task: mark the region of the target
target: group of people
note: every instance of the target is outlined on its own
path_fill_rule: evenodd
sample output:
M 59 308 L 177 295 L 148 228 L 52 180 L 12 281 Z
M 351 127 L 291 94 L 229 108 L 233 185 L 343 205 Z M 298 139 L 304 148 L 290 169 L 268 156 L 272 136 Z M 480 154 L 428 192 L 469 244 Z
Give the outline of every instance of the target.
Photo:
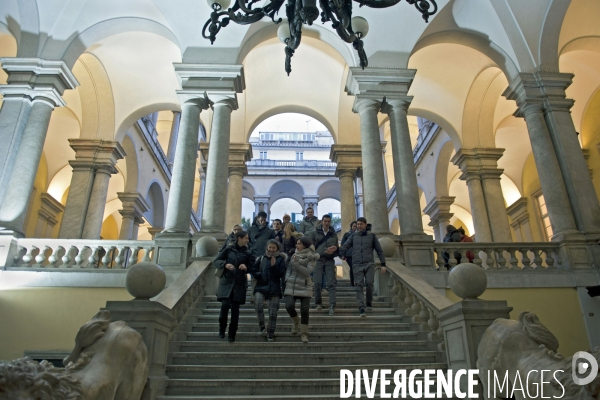
M 331 225 L 331 215 L 325 214 L 320 221 L 314 215 L 313 208 L 308 208 L 298 231 L 287 214 L 283 216 L 283 220 L 275 219 L 270 229 L 267 224 L 267 213 L 259 212 L 252 225 L 246 233 L 240 225 L 236 225 L 217 255 L 214 264 L 220 277 L 216 299 L 222 303 L 219 318 L 219 336 L 224 339 L 230 310 L 231 314 L 228 335 L 229 342 L 235 342 L 239 319 L 240 306 L 245 304 L 249 273 L 252 278 L 252 293 L 259 326 L 258 334 L 265 337 L 269 341 L 273 341 L 281 298 L 283 297 L 286 310 L 293 322 L 291 334 L 301 334 L 301 342 L 308 343 L 309 312 L 311 299 L 314 294 L 316 310 L 320 312 L 323 308 L 321 294 L 323 283 L 329 294 L 329 315 L 335 315 L 337 277 L 335 260 L 338 256 L 347 261 L 351 270 L 351 284 L 355 287 L 360 317 L 366 317 L 366 311 L 372 308 L 374 271 L 373 249 L 377 254 L 382 264 L 382 272 L 386 273 L 384 253 L 366 218 L 359 218 L 351 224 L 350 231 L 345 234 L 340 245 L 335 229 Z M 269 325 L 265 325 L 264 310 L 265 301 L 268 303 Z M 300 314 L 296 309 L 296 301 L 300 301 Z M 364 297 L 365 286 L 367 290 L 366 304 Z

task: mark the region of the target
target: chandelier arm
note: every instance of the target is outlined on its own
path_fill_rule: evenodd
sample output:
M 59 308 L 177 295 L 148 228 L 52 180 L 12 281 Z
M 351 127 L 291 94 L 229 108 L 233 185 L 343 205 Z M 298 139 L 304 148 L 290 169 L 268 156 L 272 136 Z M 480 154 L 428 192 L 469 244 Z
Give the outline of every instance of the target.
M 428 22 L 429 17 L 436 13 L 438 11 L 438 7 L 436 1 L 437 0 L 405 0 L 410 4 L 414 5 L 417 9 L 422 15 L 423 19 Z M 433 8 L 430 12 L 430 10 L 433 5 Z
M 303 19 L 301 15 L 302 5 L 302 0 L 288 0 L 288 3 L 286 7 L 286 17 L 287 15 L 290 31 L 290 38 L 286 40 L 285 55 L 286 53 L 285 68 L 288 75 L 291 73 L 291 58 L 301 42 Z
M 261 19 L 264 15 L 264 13 L 262 8 L 258 8 L 254 10 L 251 9 L 251 5 L 256 0 L 250 0 L 249 3 L 250 7 L 246 6 L 246 0 L 238 0 L 237 3 L 240 9 L 245 13 L 250 15 L 257 14 L 262 14 Z
M 363 41 L 359 38 L 357 37 L 355 41 L 353 42 L 353 46 L 359 55 L 360 65 L 362 69 L 366 68 L 368 65 L 368 60 L 365 51 L 364 52 Z
M 385 8 L 393 6 L 399 3 L 402 0 L 352 0 L 359 3 L 360 7 L 365 6 L 372 8 Z M 410 2 L 412 0 L 406 0 Z
M 211 46 L 216 39 L 216 34 L 220 31 L 221 27 L 226 27 L 231 19 L 225 16 L 220 22 L 219 19 L 229 13 L 226 11 L 213 11 L 208 21 L 204 25 L 202 30 L 202 34 L 203 38 L 211 40 Z M 205 34 L 208 27 L 209 35 Z
M 265 15 L 264 13 L 245 15 L 241 14 L 240 12 L 236 13 L 232 11 L 230 11 L 229 16 L 230 20 L 240 25 L 246 25 L 251 24 L 257 22 L 262 19 Z

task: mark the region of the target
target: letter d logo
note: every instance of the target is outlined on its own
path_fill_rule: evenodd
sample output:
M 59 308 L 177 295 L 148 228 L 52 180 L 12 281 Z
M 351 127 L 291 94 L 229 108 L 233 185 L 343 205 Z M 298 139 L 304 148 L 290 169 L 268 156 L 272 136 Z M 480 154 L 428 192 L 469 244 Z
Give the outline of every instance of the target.
M 581 351 L 574 354 L 572 358 L 572 375 L 574 383 L 578 385 L 586 385 L 592 382 L 596 377 L 598 373 L 598 363 L 594 357 L 590 354 L 586 352 Z M 580 378 L 576 375 L 584 375 L 586 374 L 589 373 L 588 377 Z

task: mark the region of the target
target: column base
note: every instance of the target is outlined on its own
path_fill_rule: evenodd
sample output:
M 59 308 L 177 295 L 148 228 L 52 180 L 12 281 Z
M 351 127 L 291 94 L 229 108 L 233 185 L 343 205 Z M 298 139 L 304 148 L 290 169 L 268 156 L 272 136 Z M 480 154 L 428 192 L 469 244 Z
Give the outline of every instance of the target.
M 180 233 L 164 232 L 156 234 L 155 241 L 156 246 L 154 252 L 153 261 L 166 270 L 170 269 L 183 271 L 188 265 L 192 247 L 190 237 L 191 237 L 190 233 Z
M 22 231 L 8 227 L 0 226 L 0 236 L 11 236 L 17 238 L 25 238 L 25 234 Z
M 192 241 L 195 243 L 199 238 L 206 236 L 211 236 L 215 238 L 221 245 L 228 236 L 228 234 L 227 234 L 221 230 L 203 229 L 201 229 L 200 232 L 194 233 L 192 237 Z
M 422 268 L 434 270 L 436 267 L 434 255 L 434 241 L 432 236 L 421 233 L 417 234 L 412 234 L 399 235 L 399 239 L 401 248 L 401 253 L 404 258 L 404 264 L 410 268 Z

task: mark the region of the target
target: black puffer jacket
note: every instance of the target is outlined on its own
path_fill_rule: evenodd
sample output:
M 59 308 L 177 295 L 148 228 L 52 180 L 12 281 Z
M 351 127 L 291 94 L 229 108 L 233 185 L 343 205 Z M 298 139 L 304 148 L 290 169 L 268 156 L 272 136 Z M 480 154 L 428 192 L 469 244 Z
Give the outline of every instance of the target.
M 222 276 L 219 280 L 219 285 L 217 291 L 217 300 L 220 301 L 229 298 L 233 292 L 233 301 L 241 304 L 245 304 L 246 298 L 246 293 L 248 284 L 247 275 L 248 272 L 239 270 L 239 265 L 244 264 L 249 269 L 253 266 L 254 259 L 246 247 L 239 247 L 236 243 L 227 247 L 219 253 L 214 262 L 216 269 L 223 268 L 224 272 Z M 233 270 L 229 270 L 224 266 L 231 263 L 236 268 Z
M 347 239 L 340 249 L 340 257 L 352 257 L 353 265 L 374 263 L 373 250 L 375 250 L 382 265 L 385 265 L 386 260 L 382 249 L 378 239 L 371 231 L 371 224 L 367 224 L 366 229 L 362 232 L 358 230 Z
M 274 230 L 265 225 L 260 225 L 255 221 L 248 231 L 249 239 L 250 239 L 249 248 L 252 255 L 256 258 L 260 256 L 265 252 L 268 240 L 275 238 L 275 234 Z
M 334 258 L 338 256 L 339 252 L 338 237 L 333 227 L 329 226 L 329 231 L 325 232 L 321 223 L 315 230 L 311 231 L 306 235 L 312 242 L 315 247 L 315 250 L 320 256 L 318 263 L 333 265 L 335 264 Z M 332 255 L 325 252 L 330 246 L 335 246 L 337 249 Z
M 275 266 L 271 266 L 271 259 L 265 255 L 257 258 L 251 270 L 251 274 L 254 279 L 256 279 L 256 285 L 253 293 L 260 292 L 267 296 L 275 296 L 282 297 L 281 286 L 281 278 L 285 277 L 286 269 L 286 255 L 280 252 L 276 259 Z

